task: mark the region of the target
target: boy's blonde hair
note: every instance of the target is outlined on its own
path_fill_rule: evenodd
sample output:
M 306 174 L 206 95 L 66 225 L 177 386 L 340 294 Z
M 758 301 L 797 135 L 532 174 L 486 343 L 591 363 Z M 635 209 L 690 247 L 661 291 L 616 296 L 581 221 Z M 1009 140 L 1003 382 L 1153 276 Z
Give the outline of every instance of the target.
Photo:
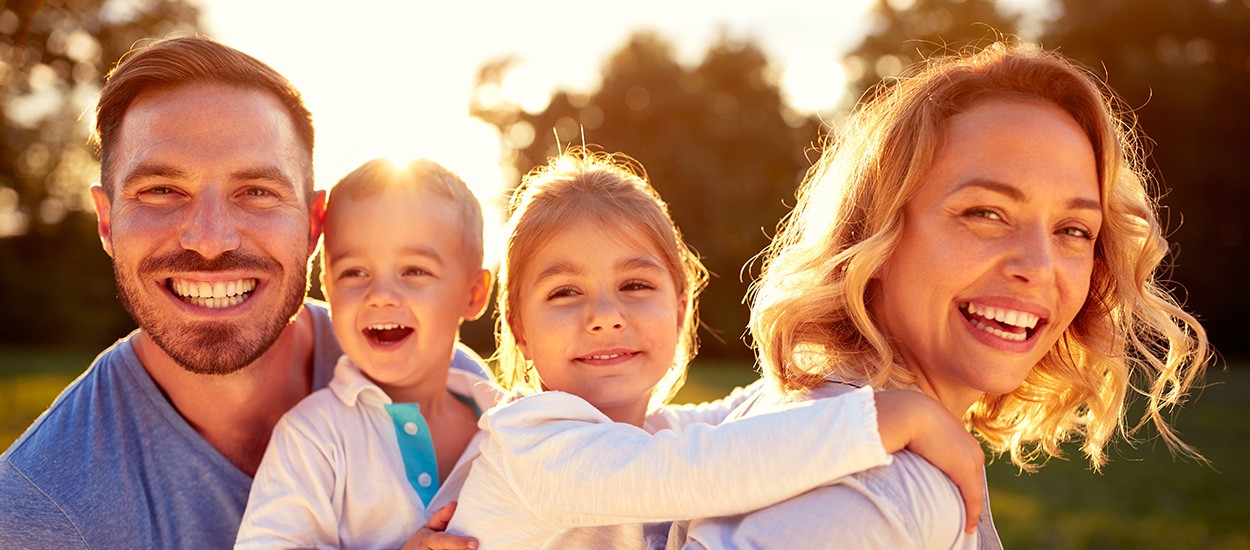
M 462 257 L 467 259 L 466 265 L 475 273 L 483 264 L 483 217 L 480 202 L 461 178 L 436 162 L 423 159 L 414 159 L 401 166 L 388 159 L 373 159 L 363 164 L 345 176 L 330 190 L 326 206 L 326 222 L 332 217 L 337 205 L 346 199 L 357 200 L 375 195 L 389 188 L 404 188 L 431 192 L 448 199 L 459 209 L 461 249 Z M 422 212 L 414 211 L 412 217 L 422 216 Z M 322 258 L 322 268 L 324 274 L 325 258 L 324 252 Z
M 573 147 L 526 174 L 510 200 L 510 217 L 505 227 L 506 251 L 499 273 L 496 362 L 499 382 L 505 389 L 528 393 L 542 391 L 537 374 L 518 346 L 514 331 L 519 325 L 518 311 L 519 287 L 537 250 L 555 234 L 582 220 L 590 220 L 603 225 L 606 230 L 620 232 L 628 238 L 637 238 L 653 247 L 675 284 L 679 297 L 685 299 L 686 307 L 673 365 L 652 394 L 650 409 L 659 407 L 668 401 L 684 381 L 687 366 L 697 350 L 697 298 L 707 281 L 708 274 L 698 258 L 686 245 L 668 213 L 667 206 L 648 182 L 641 166 L 625 155 L 588 151 L 583 148 Z
M 762 276 L 752 290 L 751 334 L 765 373 L 783 390 L 795 391 L 818 386 L 826 375 L 867 381 L 877 387 L 898 388 L 915 381 L 869 313 L 870 282 L 900 241 L 904 207 L 913 199 L 939 147 L 943 122 L 985 100 L 1012 97 L 1047 101 L 1069 113 L 1091 141 L 1099 171 L 1104 224 L 1097 241 L 1089 297 L 1067 331 L 1014 392 L 1000 396 L 985 395 L 969 409 L 966 419 L 995 452 L 1009 452 L 1013 464 L 1031 470 L 1035 461 L 1060 454 L 1059 444 L 1077 437 L 1095 470 L 1105 462 L 1104 446 L 1118 431 L 1130 436 L 1141 426 L 1152 422 L 1169 446 L 1196 455 L 1168 427 L 1162 413 L 1185 400 L 1188 388 L 1199 378 L 1210 355 L 1204 328 L 1161 287 L 1156 273 L 1169 248 L 1158 223 L 1132 121 L 1117 108 L 1117 99 L 1098 79 L 1060 55 L 1032 47 L 996 43 L 974 54 L 931 60 L 857 109 L 837 141 L 830 143 L 799 189 L 797 205 L 766 252 Z M 1144 417 L 1130 429 L 1122 425 L 1129 388 L 1146 397 Z

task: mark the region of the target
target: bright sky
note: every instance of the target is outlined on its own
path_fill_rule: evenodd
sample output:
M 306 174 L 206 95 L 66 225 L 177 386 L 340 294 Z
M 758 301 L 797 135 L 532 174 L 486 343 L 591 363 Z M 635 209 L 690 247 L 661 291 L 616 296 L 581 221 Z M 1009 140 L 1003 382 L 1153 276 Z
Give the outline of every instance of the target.
M 864 36 L 872 0 L 640 0 L 622 3 L 558 2 L 553 0 L 438 2 L 418 0 L 358 0 L 351 2 L 280 0 L 202 0 L 207 31 L 215 38 L 255 56 L 287 76 L 301 90 L 314 117 L 317 133 L 316 166 L 318 186 L 325 189 L 362 162 L 377 157 L 425 157 L 440 162 L 463 177 L 488 206 L 502 205 L 498 139 L 493 128 L 468 116 L 468 100 L 478 67 L 485 61 L 514 53 L 521 60 L 505 83 L 505 95 L 531 110 L 541 110 L 555 88 L 592 90 L 606 57 L 623 45 L 633 30 L 650 27 L 674 44 L 680 61 L 696 63 L 722 30 L 734 37 L 755 39 L 775 65 L 790 104 L 803 112 L 829 112 L 840 100 L 845 83 L 839 59 Z M 1018 4 L 1037 0 L 1013 0 Z

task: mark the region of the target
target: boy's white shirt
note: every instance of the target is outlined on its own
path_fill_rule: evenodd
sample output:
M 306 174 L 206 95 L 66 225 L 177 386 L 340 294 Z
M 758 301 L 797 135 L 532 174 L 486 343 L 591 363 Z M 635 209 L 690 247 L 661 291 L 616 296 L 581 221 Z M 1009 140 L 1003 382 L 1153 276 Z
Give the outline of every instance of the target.
M 761 390 L 759 382 L 717 403 L 700 407 L 668 407 L 648 417 L 643 428 L 613 422 L 583 399 L 561 392 L 546 392 L 514 400 L 485 414 L 479 425 L 488 436 L 482 441 L 482 451 L 462 489 L 459 506 L 447 531 L 477 538 L 481 549 L 568 547 L 620 548 L 663 547 L 665 537 L 647 538 L 645 523 L 737 514 L 767 506 L 861 470 L 891 464 L 878 433 L 875 404 L 871 387 L 837 399 L 778 405 L 772 413 L 721 424 L 733 408 Z
M 441 480 L 440 488 L 427 509 L 407 480 L 392 419 L 383 407 L 393 401 L 344 355 L 336 366 L 334 377 L 327 388 L 314 392 L 285 414 L 276 426 L 253 484 L 236 543 L 236 548 L 316 547 L 321 548 L 398 548 L 424 524 L 431 513 L 457 498 L 484 435 L 480 430 L 469 443 L 447 479 Z M 449 391 L 471 398 L 484 411 L 495 405 L 501 395 L 485 378 L 452 367 L 446 384 Z

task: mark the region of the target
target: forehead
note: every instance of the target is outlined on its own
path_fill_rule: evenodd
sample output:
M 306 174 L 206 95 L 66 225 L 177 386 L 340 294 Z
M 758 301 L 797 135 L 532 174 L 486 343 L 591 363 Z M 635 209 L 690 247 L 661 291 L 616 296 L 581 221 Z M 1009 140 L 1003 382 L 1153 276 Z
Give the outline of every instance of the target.
M 569 220 L 557 227 L 539 244 L 526 259 L 537 269 L 530 269 L 527 277 L 532 279 L 549 264 L 559 263 L 574 267 L 605 266 L 614 266 L 622 261 L 640 257 L 652 259 L 655 265 L 662 267 L 666 264 L 663 252 L 638 222 L 627 220 L 616 220 L 614 224 L 600 220 L 588 213 Z
M 411 186 L 394 186 L 360 196 L 346 195 L 334 198 L 331 206 L 326 212 L 324 229 L 327 252 L 332 256 L 359 249 L 365 243 L 378 243 L 376 248 L 420 246 L 438 248 L 448 254 L 460 254 L 465 234 L 465 223 L 456 204 L 453 200 L 438 193 Z
M 1011 184 L 1025 191 L 1036 190 L 1077 195 L 1087 195 L 1095 199 L 1099 196 L 1099 171 L 1091 143 L 1086 133 L 1069 113 L 1050 102 L 1028 99 L 994 99 L 978 103 L 946 120 L 943 125 L 940 142 L 926 181 L 940 181 L 950 186 L 960 185 L 971 180 L 983 180 Z M 931 185 L 919 192 L 940 192 Z
M 267 91 L 220 83 L 194 83 L 177 86 L 150 89 L 139 94 L 127 109 L 118 130 L 110 169 L 116 181 L 124 181 L 128 171 L 146 163 L 167 164 L 192 173 L 203 174 L 219 170 L 239 170 L 268 166 L 289 172 L 293 182 L 304 184 L 308 174 L 309 155 L 298 138 L 293 121 L 279 100 Z M 301 194 L 303 185 L 296 186 Z

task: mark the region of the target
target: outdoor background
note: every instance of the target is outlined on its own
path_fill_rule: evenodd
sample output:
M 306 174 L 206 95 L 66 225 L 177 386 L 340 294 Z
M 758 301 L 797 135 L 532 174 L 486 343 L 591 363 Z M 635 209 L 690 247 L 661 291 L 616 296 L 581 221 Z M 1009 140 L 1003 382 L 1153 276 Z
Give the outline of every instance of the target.
M 1244 210 L 1250 202 L 1250 0 L 989 0 L 705 1 L 640 0 L 626 3 L 372 1 L 351 3 L 225 0 L 0 0 L 0 412 L 0 449 L 6 448 L 99 351 L 135 327 L 117 302 L 108 258 L 100 247 L 86 189 L 98 180 L 98 165 L 87 137 L 100 80 L 125 52 L 149 38 L 201 32 L 254 55 L 289 77 L 304 94 L 317 126 L 317 187 L 325 188 L 369 158 L 426 156 L 463 175 L 490 210 L 488 232 L 496 231 L 507 191 L 527 171 L 563 146 L 587 142 L 640 160 L 689 241 L 715 275 L 702 303 L 703 347 L 683 399 L 711 399 L 755 376 L 743 334 L 747 316 L 741 297 L 758 268 L 748 263 L 767 243 L 819 145 L 869 87 L 921 58 L 988 42 L 1000 34 L 1034 41 L 1079 60 L 1118 91 L 1142 128 L 1165 223 L 1174 244 L 1169 283 L 1208 329 L 1222 360 L 1209 371 L 1206 388 L 1175 417 L 1183 438 L 1203 451 L 1211 465 L 1175 459 L 1147 432 L 1136 445 L 1118 444 L 1102 474 L 1090 473 L 1075 448 L 1035 474 L 1020 474 L 1002 459 L 989 466 L 994 519 L 1009 548 L 1250 548 L 1250 399 L 1250 234 Z M 492 351 L 491 322 L 486 319 L 466 326 L 463 338 L 485 356 Z

